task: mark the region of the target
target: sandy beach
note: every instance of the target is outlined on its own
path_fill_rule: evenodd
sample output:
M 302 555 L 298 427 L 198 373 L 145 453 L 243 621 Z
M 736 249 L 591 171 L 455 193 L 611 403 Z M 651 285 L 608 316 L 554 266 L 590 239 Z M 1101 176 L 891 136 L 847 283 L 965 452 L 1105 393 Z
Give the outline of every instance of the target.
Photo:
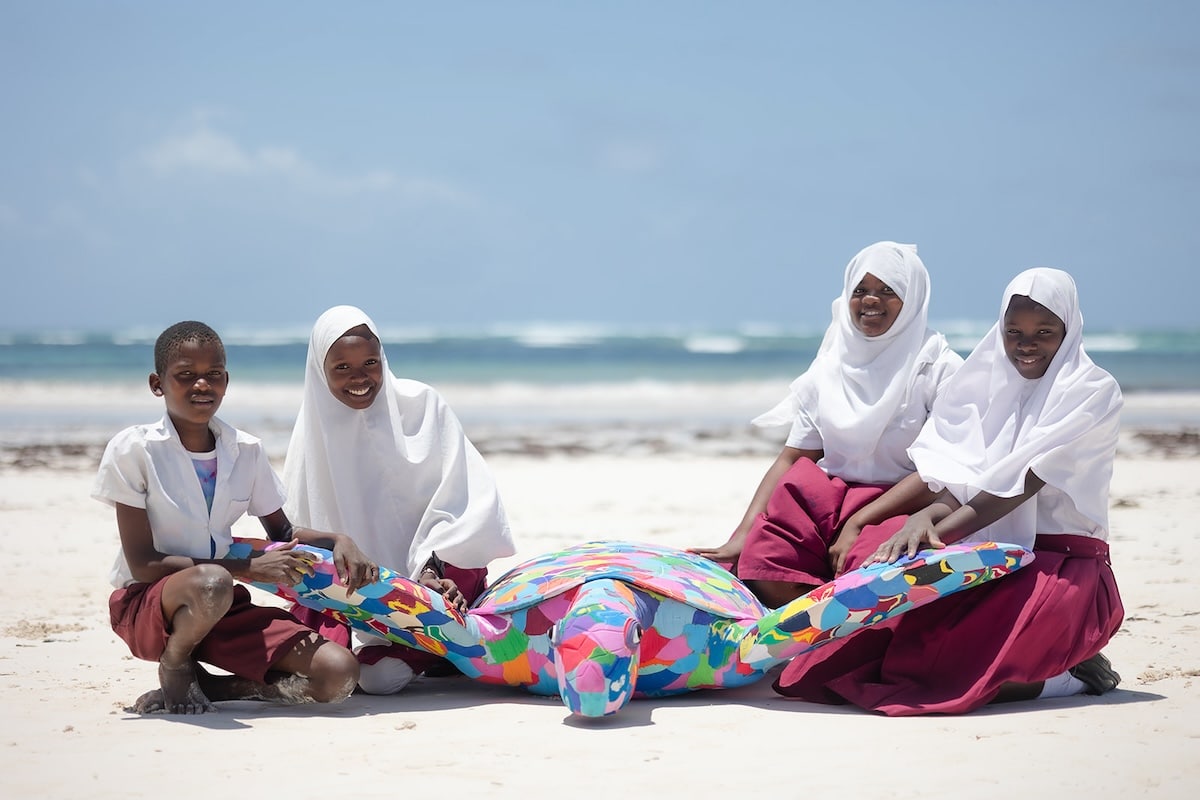
M 233 794 L 239 797 L 387 796 L 444 793 L 494 797 L 730 797 L 741 791 L 789 797 L 1051 798 L 1192 797 L 1200 783 L 1200 595 L 1193 569 L 1200 557 L 1195 521 L 1200 506 L 1200 446 L 1193 430 L 1127 433 L 1116 468 L 1112 496 L 1112 555 L 1127 609 L 1125 625 L 1106 650 L 1124 681 L 1113 694 L 997 706 L 967 716 L 889 719 L 854 710 L 788 701 L 772 693 L 769 678 L 745 689 L 635 702 L 616 717 L 587 723 L 570 719 L 560 702 L 453 678 L 425 678 L 393 697 L 356 696 L 330 708 L 225 703 L 215 715 L 137 717 L 124 707 L 155 683 L 155 664 L 133 660 L 107 625 L 105 574 L 118 543 L 111 510 L 88 497 L 97 456 L 94 443 L 6 449 L 0 464 L 0 534 L 7 543 L 9 573 L 0 592 L 0 688 L 4 725 L 0 751 L 0 789 L 5 797 L 108 798 L 170 796 L 175 800 Z M 764 452 L 722 454 L 662 446 L 662 453 L 495 452 L 489 458 L 505 497 L 520 553 L 494 566 L 494 576 L 516 560 L 570 543 L 599 538 L 637 539 L 680 546 L 718 543 L 736 521 L 767 463 Z M 257 536 L 257 521 L 250 519 L 238 531 Z
M 0 533 L 7 572 L 0 584 L 0 800 L 1135 800 L 1200 800 L 1200 323 L 1186 301 L 1199 244 L 1200 2 L 905 2 L 901 3 L 477 2 L 467 4 L 0 0 Z M 158 421 L 189 373 L 220 395 L 219 418 L 257 438 L 281 475 L 307 382 L 322 402 L 377 403 L 356 375 L 380 370 L 436 388 L 494 473 L 518 552 L 489 566 L 492 581 L 526 559 L 605 538 L 684 548 L 722 545 L 736 527 L 796 420 L 783 401 L 797 398 L 817 435 L 849 476 L 866 477 L 840 440 L 870 441 L 880 463 L 948 387 L 947 409 L 1020 408 L 1021 417 L 980 434 L 955 424 L 955 460 L 1024 441 L 1037 419 L 1102 421 L 1107 381 L 1084 367 L 1084 352 L 1124 393 L 1107 537 L 1126 616 L 1104 653 L 1123 678 L 1114 692 L 990 706 L 962 716 L 894 717 L 784 698 L 771 689 L 783 665 L 746 687 L 632 702 L 607 719 L 574 718 L 560 700 L 456 677 L 420 677 L 394 697 L 354 693 L 341 704 L 290 706 L 238 700 L 203 715 L 137 715 L 131 707 L 159 684 L 158 663 L 137 660 L 109 625 L 110 571 L 121 545 L 113 508 L 90 497 L 105 444 L 126 427 Z M 370 419 L 354 444 L 340 419 L 323 458 L 365 489 L 374 475 L 423 491 L 449 419 L 439 402 L 423 418 Z M 202 321 L 221 337 L 226 383 L 211 347 L 188 370 L 171 368 L 175 322 Z M 1001 371 L 955 381 L 937 333 L 973 366 L 1037 342 Z M 417 467 L 389 464 L 379 440 L 402 429 Z M 1095 460 L 1074 446 L 1064 469 L 1092 491 Z M 347 333 L 363 333 L 344 303 L 369 315 L 381 358 Z M 244 518 L 234 535 L 263 537 L 260 521 Z M 938 648 L 964 661 L 978 640 Z M 253 588 L 258 603 L 284 606 L 277 596 Z

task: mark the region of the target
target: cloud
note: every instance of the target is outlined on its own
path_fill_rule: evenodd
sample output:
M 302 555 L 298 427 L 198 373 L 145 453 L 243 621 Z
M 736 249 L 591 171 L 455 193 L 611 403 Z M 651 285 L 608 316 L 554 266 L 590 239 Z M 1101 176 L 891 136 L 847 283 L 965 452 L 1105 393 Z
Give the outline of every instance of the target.
M 257 154 L 248 153 L 229 137 L 206 129 L 200 129 L 184 135 L 166 140 L 150 150 L 144 157 L 145 163 L 158 173 L 167 173 L 179 171 L 194 171 L 224 174 L 250 174 L 255 172 L 276 169 L 289 163 L 294 167 L 296 158 L 281 157 L 281 151 L 263 151 Z
M 471 206 L 477 205 L 473 194 L 446 181 L 420 177 L 404 177 L 385 169 L 377 169 L 358 174 L 341 174 L 319 167 L 308 160 L 295 148 L 284 146 L 246 147 L 230 136 L 202 123 L 191 131 L 165 139 L 144 151 L 137 160 L 161 178 L 184 174 L 206 175 L 221 178 L 256 178 L 281 181 L 293 187 L 319 194 L 351 195 L 369 193 L 393 194 L 408 203 Z

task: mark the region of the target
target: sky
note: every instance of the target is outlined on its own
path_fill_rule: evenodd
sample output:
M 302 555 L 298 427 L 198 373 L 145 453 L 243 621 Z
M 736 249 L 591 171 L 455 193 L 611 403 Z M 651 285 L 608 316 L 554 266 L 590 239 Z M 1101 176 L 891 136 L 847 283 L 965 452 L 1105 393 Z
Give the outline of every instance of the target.
M 863 246 L 884 239 L 916 243 L 932 278 L 931 320 L 993 320 L 1007 281 L 1028 266 L 1057 266 L 1076 276 L 1086 323 L 1094 330 L 1198 329 L 1176 292 L 1192 288 L 1200 239 L 1200 6 L 1194 2 L 539 2 L 51 2 L 0 0 L 0 330 L 155 329 L 191 317 L 221 327 L 306 328 L 328 305 L 359 304 L 381 325 L 455 329 L 530 323 L 728 329 L 750 326 L 822 330 L 848 260 Z

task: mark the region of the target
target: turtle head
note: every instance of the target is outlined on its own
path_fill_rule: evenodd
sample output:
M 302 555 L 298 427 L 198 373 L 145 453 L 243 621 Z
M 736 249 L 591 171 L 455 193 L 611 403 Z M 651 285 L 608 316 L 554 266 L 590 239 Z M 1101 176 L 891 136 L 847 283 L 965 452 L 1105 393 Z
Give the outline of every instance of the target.
M 552 629 L 551 642 L 560 695 L 572 714 L 588 717 L 600 717 L 618 712 L 634 694 L 639 662 L 639 651 L 643 630 L 639 617 L 637 599 L 626 584 L 612 580 L 598 580 L 583 584 L 567 612 Z

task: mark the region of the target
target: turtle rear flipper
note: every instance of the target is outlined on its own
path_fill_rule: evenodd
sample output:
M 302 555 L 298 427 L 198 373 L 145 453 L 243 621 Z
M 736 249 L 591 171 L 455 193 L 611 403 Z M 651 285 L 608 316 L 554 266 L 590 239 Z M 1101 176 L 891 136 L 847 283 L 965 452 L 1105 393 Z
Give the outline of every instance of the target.
M 1033 553 L 1017 545 L 983 542 L 920 551 L 914 557 L 901 559 L 891 564 L 874 564 L 846 573 L 765 615 L 743 640 L 739 653 L 743 664 L 748 668 L 765 671 L 816 647 L 949 595 L 1010 574 L 1033 561 Z

